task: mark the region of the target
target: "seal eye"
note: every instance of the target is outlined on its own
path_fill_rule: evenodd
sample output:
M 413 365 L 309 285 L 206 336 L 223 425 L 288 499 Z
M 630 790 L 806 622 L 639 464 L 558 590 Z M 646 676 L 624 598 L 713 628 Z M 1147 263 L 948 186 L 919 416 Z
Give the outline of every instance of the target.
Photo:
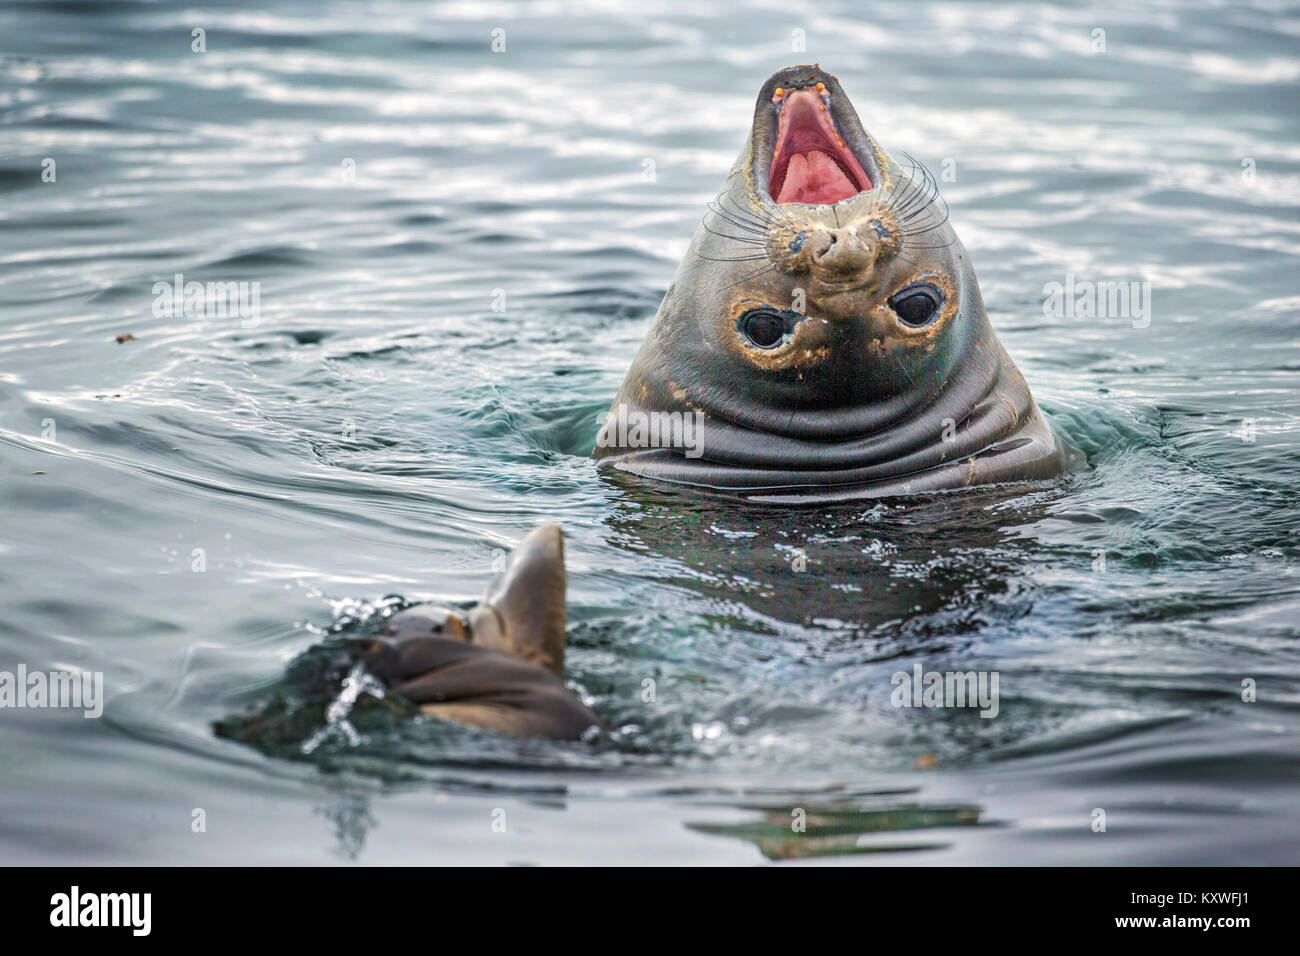
M 888 304 L 903 324 L 912 327 L 921 327 L 928 324 L 937 316 L 943 301 L 943 294 L 935 287 L 927 283 L 916 283 L 901 290 L 888 300 Z
M 742 315 L 738 325 L 741 332 L 751 343 L 760 348 L 767 349 L 774 348 L 782 342 L 786 334 L 786 316 L 772 309 L 753 309 Z

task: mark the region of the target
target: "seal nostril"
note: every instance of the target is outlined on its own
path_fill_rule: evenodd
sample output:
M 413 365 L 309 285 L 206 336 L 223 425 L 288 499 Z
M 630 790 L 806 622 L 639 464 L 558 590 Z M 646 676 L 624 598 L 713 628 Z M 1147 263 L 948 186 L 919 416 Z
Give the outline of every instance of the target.
M 811 258 L 815 261 L 819 261 L 833 249 L 836 239 L 834 234 L 824 230 L 817 230 L 810 238 L 808 247 L 810 251 Z

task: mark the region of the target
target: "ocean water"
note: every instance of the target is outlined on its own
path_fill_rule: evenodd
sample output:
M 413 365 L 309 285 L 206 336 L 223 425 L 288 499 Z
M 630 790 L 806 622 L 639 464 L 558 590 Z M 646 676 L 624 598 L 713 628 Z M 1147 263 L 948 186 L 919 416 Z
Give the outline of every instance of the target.
M 1300 12 L 1287 3 L 790 3 L 430 2 L 110 3 L 41 1 L 0 6 L 0 670 L 102 672 L 106 702 L 98 720 L 64 709 L 0 709 L 0 860 L 7 863 L 757 863 L 776 859 L 885 864 L 1295 863 L 1300 857 L 1300 333 Z M 837 73 L 871 133 L 936 173 L 997 330 L 1052 422 L 1087 453 L 1088 470 L 1050 485 L 808 510 L 746 508 L 606 479 L 589 458 L 598 426 L 696 226 L 745 138 L 757 89 L 772 70 L 805 61 Z M 569 569 L 569 680 L 613 729 L 588 743 L 519 742 L 433 722 L 318 722 L 252 745 L 217 736 L 213 726 L 294 689 L 286 668 L 336 637 L 365 633 L 397 599 L 472 602 L 499 556 L 543 520 L 564 525 Z M 996 671 L 999 712 L 893 707 L 894 673 Z M 176 277 L 257 288 L 256 317 L 168 314 L 155 287 Z M 1050 283 L 1124 282 L 1131 307 L 1095 315 L 1043 307 Z

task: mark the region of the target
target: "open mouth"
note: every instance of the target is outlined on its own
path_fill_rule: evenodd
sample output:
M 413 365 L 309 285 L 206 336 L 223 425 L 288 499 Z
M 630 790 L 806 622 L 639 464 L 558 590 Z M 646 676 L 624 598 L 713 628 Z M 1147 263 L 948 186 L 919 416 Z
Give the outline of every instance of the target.
M 814 87 L 795 89 L 776 88 L 773 99 L 779 111 L 778 130 L 770 166 L 768 193 L 777 203 L 832 204 L 872 189 L 872 181 L 837 129 L 829 108 L 830 93 L 819 83 Z

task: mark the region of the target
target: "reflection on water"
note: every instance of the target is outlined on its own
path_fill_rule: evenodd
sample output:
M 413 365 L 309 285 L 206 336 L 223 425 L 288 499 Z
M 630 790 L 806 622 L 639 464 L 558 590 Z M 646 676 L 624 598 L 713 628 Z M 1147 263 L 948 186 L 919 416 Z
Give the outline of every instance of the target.
M 332 799 L 316 807 L 316 812 L 327 819 L 333 827 L 337 842 L 336 851 L 339 857 L 350 862 L 358 859 L 365 845 L 366 836 L 369 830 L 377 825 L 377 820 L 371 812 L 369 796 L 362 791 L 340 788 Z
M 779 860 L 944 848 L 948 828 L 981 826 L 979 806 L 921 805 L 898 801 L 898 795 L 890 794 L 875 807 L 844 805 L 770 805 L 752 807 L 759 819 L 749 822 L 725 824 L 691 822 L 687 825 L 698 832 L 749 841 L 769 860 Z
M 673 557 L 672 580 L 719 603 L 741 598 L 744 611 L 782 623 L 834 627 L 845 637 L 865 637 L 902 618 L 917 617 L 932 621 L 947 608 L 976 605 L 988 598 L 1006 593 L 1023 574 L 1032 550 L 1016 531 L 1046 517 L 1049 505 L 1069 493 L 1062 487 L 1034 495 L 1021 488 L 980 490 L 961 495 L 948 494 L 832 508 L 764 510 L 716 500 L 659 502 L 643 489 L 620 502 L 608 520 L 612 543 L 636 554 Z M 941 626 L 950 632 L 954 622 L 948 619 Z
M 530 3 L 479 12 L 459 3 L 278 1 L 191 10 L 152 4 L 13 4 L 0 11 L 0 669 L 102 671 L 108 699 L 101 721 L 55 711 L 2 711 L 4 858 L 18 862 L 629 862 L 743 863 L 851 850 L 853 862 L 1115 863 L 1292 862 L 1297 852 L 1300 718 L 1300 463 L 1296 269 L 1300 174 L 1295 13 L 1263 5 L 823 4 L 804 12 L 760 0 L 739 11 L 673 2 L 652 14 L 587 0 L 563 12 Z M 744 138 L 758 84 L 774 69 L 802 59 L 837 72 L 874 136 L 936 171 L 999 335 L 1053 423 L 1084 450 L 1092 469 L 1045 487 L 828 508 L 756 511 L 601 477 L 588 457 L 599 425 L 694 229 Z M 590 745 L 519 741 L 392 713 L 367 695 L 331 725 L 347 647 L 404 600 L 474 601 L 502 553 L 543 520 L 565 526 L 570 588 L 568 679 L 612 729 Z M 999 713 L 892 706 L 893 674 L 923 670 L 998 673 Z M 1149 283 L 1149 324 L 1043 310 L 1044 288 L 1072 280 Z M 155 311 L 155 284 L 186 281 L 260 283 L 257 321 Z M 189 829 L 193 808 L 207 812 L 207 837 Z M 793 808 L 807 810 L 806 833 L 789 831 Z

